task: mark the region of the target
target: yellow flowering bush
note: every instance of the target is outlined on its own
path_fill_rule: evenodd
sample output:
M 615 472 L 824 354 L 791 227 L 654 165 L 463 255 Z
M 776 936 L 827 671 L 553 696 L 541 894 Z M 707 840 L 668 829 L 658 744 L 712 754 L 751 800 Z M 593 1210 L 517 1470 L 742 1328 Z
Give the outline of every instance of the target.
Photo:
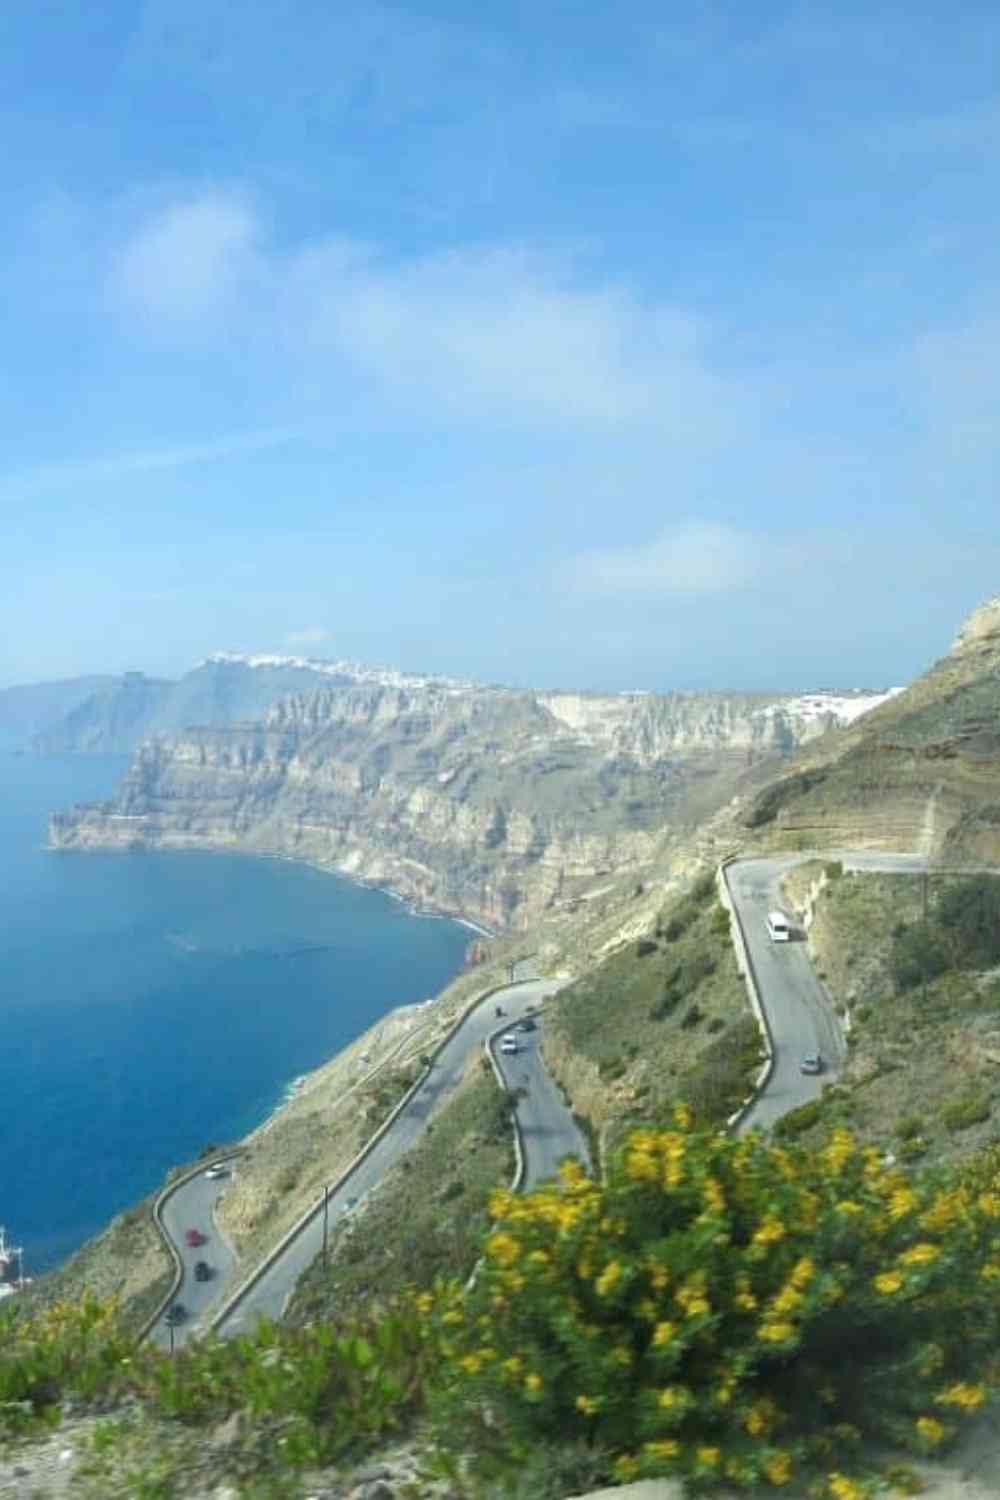
M 491 1204 L 492 1226 L 475 1286 L 450 1308 L 448 1378 L 451 1409 L 479 1410 L 516 1448 L 554 1433 L 588 1439 L 611 1454 L 618 1477 L 675 1473 L 695 1487 L 722 1483 L 784 1487 L 808 1475 L 833 1500 L 868 1494 L 864 1476 L 844 1471 L 867 1439 L 887 1439 L 922 1453 L 936 1450 L 987 1397 L 982 1373 L 996 1345 L 999 1319 L 992 1267 L 1000 1265 L 1000 1170 L 988 1182 L 904 1172 L 839 1130 L 820 1154 L 694 1129 L 681 1108 L 667 1129 L 637 1129 L 626 1141 L 602 1185 L 588 1179 L 576 1163 L 565 1162 L 559 1180 L 524 1196 L 498 1191 Z

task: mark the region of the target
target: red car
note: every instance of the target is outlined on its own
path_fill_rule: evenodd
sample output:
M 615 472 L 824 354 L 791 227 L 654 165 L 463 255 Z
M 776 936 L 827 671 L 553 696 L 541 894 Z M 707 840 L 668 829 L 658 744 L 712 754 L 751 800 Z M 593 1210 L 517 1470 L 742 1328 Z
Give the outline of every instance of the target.
M 184 1236 L 186 1245 L 190 1247 L 197 1247 L 207 1242 L 207 1236 L 198 1229 L 192 1228 L 186 1231 Z

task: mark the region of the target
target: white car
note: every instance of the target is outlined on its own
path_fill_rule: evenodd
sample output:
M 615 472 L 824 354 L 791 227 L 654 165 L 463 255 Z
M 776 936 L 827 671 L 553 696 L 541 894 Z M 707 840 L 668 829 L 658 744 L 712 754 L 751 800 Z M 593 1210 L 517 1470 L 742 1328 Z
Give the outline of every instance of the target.
M 820 1054 L 816 1053 L 804 1055 L 800 1062 L 800 1070 L 803 1074 L 812 1075 L 817 1075 L 821 1073 L 823 1069 L 823 1063 Z
M 500 1052 L 506 1054 L 515 1054 L 519 1051 L 517 1038 L 512 1034 L 508 1033 L 502 1037 L 500 1045 Z
M 216 1163 L 206 1170 L 205 1177 L 213 1180 L 225 1177 L 229 1175 L 229 1167 L 223 1163 Z

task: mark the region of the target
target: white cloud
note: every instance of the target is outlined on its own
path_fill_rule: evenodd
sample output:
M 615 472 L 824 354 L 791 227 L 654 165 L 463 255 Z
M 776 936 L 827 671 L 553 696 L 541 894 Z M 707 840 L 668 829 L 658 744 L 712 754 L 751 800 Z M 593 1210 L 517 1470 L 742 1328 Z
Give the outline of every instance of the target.
M 331 632 L 326 628 L 314 625 L 286 634 L 284 644 L 289 647 L 315 647 L 323 644 L 331 639 Z
M 583 551 L 563 562 L 557 569 L 559 582 L 579 594 L 598 596 L 647 596 L 716 594 L 747 586 L 759 577 L 770 560 L 768 544 L 761 537 L 725 525 L 689 522 L 665 530 L 647 544 Z
M 195 466 L 283 446 L 296 435 L 290 428 L 273 428 L 227 436 L 210 442 L 180 445 L 108 455 L 66 463 L 41 465 L 0 477 L 0 499 L 18 499 L 55 487 L 65 487 L 100 480 L 111 480 L 130 475 Z
M 465 415 L 539 426 L 566 424 L 606 430 L 626 426 L 655 427 L 663 436 L 688 438 L 702 427 L 718 428 L 723 403 L 730 430 L 739 409 L 739 394 L 710 373 L 701 351 L 702 327 L 692 315 L 666 306 L 645 306 L 624 287 L 589 287 L 554 257 L 501 248 L 456 251 L 400 266 L 382 265 L 357 247 L 338 242 L 307 251 L 291 268 L 285 305 L 291 325 L 306 329 L 313 352 L 324 349 L 360 368 L 395 400 Z
M 161 208 L 132 234 L 115 258 L 111 277 L 112 293 L 126 308 L 168 328 L 179 322 L 184 329 L 205 318 L 212 320 L 232 305 L 234 299 L 259 272 L 260 262 L 255 246 L 256 220 L 249 206 L 233 195 L 218 191 L 207 191 Z

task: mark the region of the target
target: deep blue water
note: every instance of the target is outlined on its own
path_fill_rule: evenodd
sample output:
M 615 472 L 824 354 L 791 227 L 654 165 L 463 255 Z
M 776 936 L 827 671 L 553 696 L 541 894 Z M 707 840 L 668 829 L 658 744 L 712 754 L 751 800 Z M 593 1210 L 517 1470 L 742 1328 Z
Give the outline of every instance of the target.
M 395 1005 L 426 999 L 439 991 L 460 967 L 469 931 L 450 921 L 412 916 L 392 898 L 319 871 L 281 861 L 208 853 L 84 854 L 44 849 L 48 812 L 110 793 L 126 764 L 118 758 L 23 758 L 0 752 L 0 1222 L 25 1249 L 25 1271 L 37 1273 L 59 1262 L 115 1213 L 159 1185 L 169 1166 L 194 1157 L 209 1142 L 231 1141 L 255 1126 L 280 1101 L 292 1079 L 323 1062 Z

